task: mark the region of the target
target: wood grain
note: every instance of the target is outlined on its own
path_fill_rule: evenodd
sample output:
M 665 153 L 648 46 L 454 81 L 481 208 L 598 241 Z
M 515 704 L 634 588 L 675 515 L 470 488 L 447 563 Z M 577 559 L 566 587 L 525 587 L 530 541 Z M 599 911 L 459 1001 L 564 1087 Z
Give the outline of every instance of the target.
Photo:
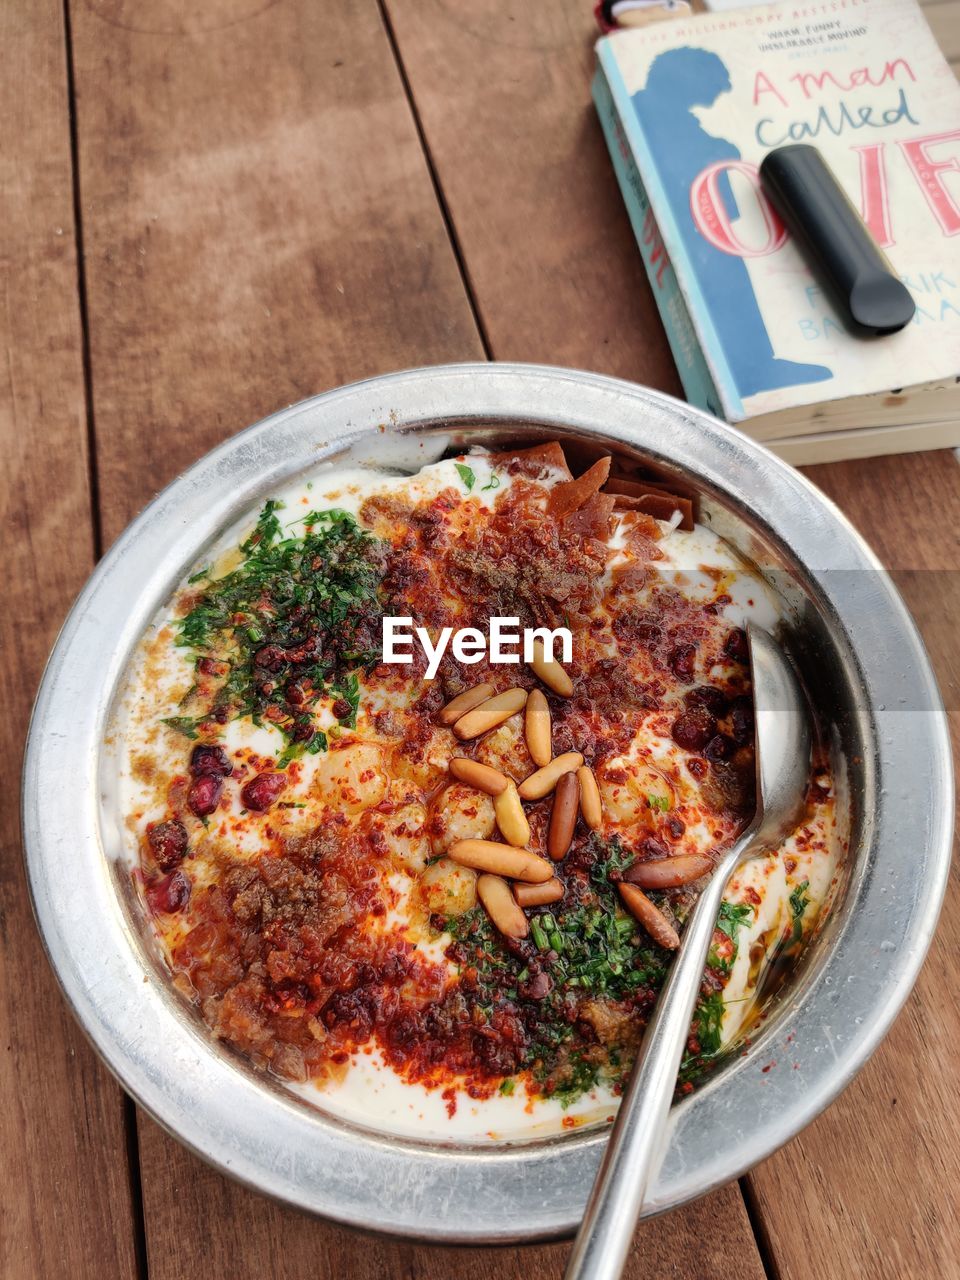
M 493 357 L 568 365 L 628 377 L 680 395 L 678 378 L 619 191 L 590 94 L 596 28 L 591 5 L 580 0 L 475 0 L 467 6 L 450 0 L 384 0 Z
M 940 934 L 913 1001 L 876 1058 L 841 1101 L 791 1146 L 756 1171 L 748 1181 L 778 1277 L 899 1276 L 959 1275 L 956 1220 L 947 1213 L 948 1198 L 960 1179 L 960 1158 L 951 1103 L 959 1094 L 957 1002 L 944 999 L 960 978 L 954 881 Z M 510 167 L 532 162 L 539 184 L 551 187 L 550 160 L 564 172 L 554 150 L 558 118 L 586 110 L 586 10 L 558 0 L 521 11 L 508 0 L 486 0 L 458 17 L 443 0 L 386 0 L 429 148 L 495 355 L 505 359 L 527 357 L 532 340 L 521 317 L 550 313 L 550 339 L 561 342 L 565 364 L 602 367 L 591 326 L 582 325 L 574 291 L 546 270 L 527 278 L 521 302 L 501 286 L 513 245 L 524 245 L 537 260 L 537 227 L 531 225 L 531 207 L 504 197 L 496 210 L 488 207 L 487 187 L 517 182 L 530 203 L 537 183 Z M 811 476 L 847 511 L 892 567 L 929 645 L 956 728 L 960 692 L 955 631 L 960 615 L 960 561 L 956 533 L 960 511 L 960 473 L 952 453 L 851 462 L 811 469 Z M 595 294 L 615 308 L 619 352 L 646 353 L 649 325 L 619 290 L 639 260 L 630 228 L 610 215 L 620 193 L 597 196 L 607 236 L 591 267 Z M 937 30 L 948 34 L 960 5 L 946 2 L 927 11 Z M 543 197 L 565 213 L 582 199 L 565 188 Z M 640 379 L 671 389 L 656 360 Z M 490 157 L 478 158 L 487 136 L 506 138 Z M 483 229 L 481 214 L 496 223 L 496 237 Z M 475 146 L 466 127 L 470 117 L 477 121 Z M 568 68 L 567 82 L 559 83 L 554 68 Z M 609 164 L 599 136 L 594 148 Z M 553 230 L 541 254 L 552 252 Z M 812 1243 L 809 1223 L 819 1223 Z
M 960 1276 L 960 1226 L 956 1212 L 960 1167 L 960 1145 L 957 1141 L 956 1100 L 960 1094 L 960 1008 L 953 996 L 960 983 L 960 884 L 955 865 L 938 931 L 912 997 L 877 1054 L 839 1101 L 801 1135 L 749 1176 L 780 1280 L 834 1280 L 841 1275 L 864 1275 L 880 1280 Z M 954 454 L 946 451 L 808 468 L 808 475 L 838 502 L 890 567 L 917 621 L 935 666 L 952 725 L 955 753 L 960 746 L 960 663 L 955 636 L 960 610 L 960 546 L 957 539 L 960 473 Z M 813 1240 L 809 1224 L 818 1223 Z
M 267 1276 L 274 1280 L 354 1280 L 561 1280 L 569 1247 L 566 1243 L 522 1248 L 442 1248 L 395 1241 L 324 1224 L 246 1193 L 199 1162 L 185 1158 L 169 1162 L 170 1140 L 150 1121 L 141 1124 L 143 1160 L 152 1167 L 154 1186 L 148 1205 L 148 1233 L 165 1241 L 164 1257 L 151 1252 L 150 1277 L 185 1277 L 197 1263 L 196 1231 L 204 1232 L 203 1274 L 233 1280 Z M 735 1191 L 726 1188 L 700 1200 L 697 1213 L 685 1210 L 640 1226 L 624 1280 L 726 1280 L 734 1263 L 744 1280 L 765 1280 L 753 1237 Z
M 946 58 L 952 65 L 960 56 L 960 5 L 950 0 L 924 7 L 925 16 Z
M 0 1149 L 0 1275 L 6 1278 L 124 1276 L 134 1275 L 134 1232 L 126 1159 L 122 1094 L 88 1046 L 70 1015 L 46 961 L 31 913 L 21 855 L 15 791 L 28 715 L 45 657 L 68 606 L 92 566 L 93 542 L 88 484 L 81 332 L 77 285 L 64 26 L 61 6 L 49 0 L 0 7 L 0 113 L 5 134 L 0 159 L 3 232 L 0 264 L 2 372 L 0 376 L 0 502 L 6 594 L 0 617 L 0 729 L 6 781 L 0 816 Z
M 92 381 L 105 534 L 109 540 L 160 485 L 216 441 L 282 404 L 351 378 L 410 364 L 481 356 L 483 349 L 375 5 L 222 0 L 203 7 L 167 0 L 147 11 L 128 0 L 87 0 L 74 8 L 80 170 L 89 286 Z M 589 100 L 591 20 L 580 0 L 525 6 L 501 0 L 455 7 L 450 0 L 385 0 L 488 346 L 498 358 L 549 360 L 619 373 L 676 391 L 676 378 Z M 836 1107 L 750 1179 L 780 1275 L 955 1275 L 956 1231 L 937 1195 L 958 1178 L 936 1072 L 956 1042 L 957 1023 L 943 1016 L 935 961 L 925 970 L 915 1001 L 877 1058 Z M 141 1118 L 141 1156 L 151 1276 L 261 1276 L 516 1277 L 561 1275 L 564 1248 L 446 1252 L 362 1237 L 281 1209 L 218 1176 Z M 32 1151 L 34 1179 L 14 1204 L 14 1259 L 23 1274 L 56 1274 L 54 1243 L 74 1234 L 69 1275 L 88 1275 L 94 1246 L 105 1277 L 130 1269 L 132 1234 L 109 1115 L 102 1101 L 86 1116 L 76 1094 L 104 1095 L 97 1068 L 64 1094 L 73 1104 L 53 1148 Z M 816 477 L 906 569 L 950 567 L 941 512 L 956 509 L 956 477 L 950 456 L 819 467 Z M 763 1272 L 738 1191 L 730 1187 L 640 1230 L 631 1276 L 760 1277 Z M 72 495 L 56 513 L 32 463 L 4 497 L 32 511 L 25 577 L 39 588 L 16 638 L 52 627 L 83 572 L 84 543 L 34 565 L 56 531 L 73 527 L 85 500 L 81 433 L 52 459 Z M 24 332 L 27 293 L 18 296 L 8 351 L 41 353 L 50 335 L 79 356 L 62 334 L 77 322 L 69 306 L 45 319 L 43 335 Z M 68 1136 L 77 1115 L 90 1124 L 108 1169 L 79 1168 Z M 38 116 L 21 105 L 16 128 L 25 138 L 66 119 L 62 93 Z M 925 627 L 938 623 L 936 578 L 906 587 Z M 83 406 L 50 394 L 49 354 L 43 369 L 44 408 L 63 428 Z M 37 1021 L 4 1005 L 14 1046 L 36 1035 Z M 30 64 L 4 82 L 56 82 L 56 68 Z M 800 1224 L 826 1221 L 830 1250 L 812 1250 Z M 956 932 L 939 942 L 939 963 L 956 980 Z M 62 1171 L 55 1198 L 33 1184 L 50 1169 Z M 932 645 L 946 673 L 954 652 L 941 634 Z M 866 1159 L 882 1129 L 888 1161 Z M 45 137 L 40 182 L 58 151 Z M 932 497 L 936 504 L 918 522 L 917 505 Z M 11 899 L 10 918 L 24 919 L 23 903 Z M 44 207 L 40 192 L 29 190 L 30 208 Z M 24 690 L 3 690 L 19 706 Z
M 192 4 L 168 2 L 162 9 L 166 32 L 132 30 L 140 12 L 131 6 L 95 4 L 75 12 L 75 56 L 93 379 L 103 529 L 110 540 L 160 485 L 220 439 L 279 406 L 353 378 L 417 363 L 480 357 L 483 353 L 376 5 L 287 3 L 230 22 L 229 0 L 222 0 L 219 28 L 205 28 Z M 372 1253 L 369 1244 L 288 1211 L 218 1176 L 141 1116 L 140 1154 L 149 1269 L 152 1280 L 202 1274 L 209 1277 L 361 1275 Z M 405 1275 L 407 1253 L 384 1243 L 382 1274 Z
M 153 492 L 219 440 L 284 405 L 354 378 L 416 364 L 483 355 L 374 0 L 342 5 L 295 0 L 266 7 L 243 0 L 218 0 L 220 27 L 205 30 L 191 0 L 166 0 L 160 13 L 171 33 L 132 30 L 138 7 L 101 0 L 75 7 L 75 42 L 80 164 L 90 300 L 93 389 L 105 535 L 110 541 Z
M 104 530 L 111 538 L 161 481 L 224 435 L 276 406 L 338 382 L 400 365 L 482 356 L 482 348 L 375 4 L 351 6 L 350 12 L 292 2 L 215 31 L 172 36 L 129 30 L 129 9 L 107 23 L 99 6 L 76 11 L 76 45 L 81 171 L 87 255 L 93 385 Z M 451 1253 L 367 1240 L 287 1212 L 213 1174 L 147 1121 L 140 1122 L 141 1158 L 150 1275 L 178 1277 L 199 1269 L 216 1276 L 373 1275 L 514 1275 L 522 1267 L 518 1251 Z M 742 1202 L 736 1188 L 645 1228 L 630 1275 L 686 1274 L 703 1264 L 718 1276 L 735 1262 L 750 1280 L 763 1275 Z M 562 1270 L 562 1250 L 523 1252 L 523 1268 Z M 704 1240 L 718 1214 L 725 1232 L 705 1253 Z

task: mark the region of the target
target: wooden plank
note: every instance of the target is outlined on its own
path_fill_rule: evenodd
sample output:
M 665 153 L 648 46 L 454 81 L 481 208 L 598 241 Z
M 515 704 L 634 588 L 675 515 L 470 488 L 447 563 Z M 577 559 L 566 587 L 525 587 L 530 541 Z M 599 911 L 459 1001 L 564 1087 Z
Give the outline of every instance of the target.
M 960 1007 L 954 997 L 960 981 L 960 885 L 953 876 L 933 947 L 910 1001 L 876 1056 L 837 1103 L 792 1143 L 757 1169 L 750 1177 L 779 1276 L 831 1280 L 843 1275 L 865 1275 L 877 1280 L 958 1275 L 960 1232 L 955 1207 L 960 1175 L 960 1151 L 956 1139 L 956 1100 L 960 1093 Z M 952 723 L 955 751 L 960 749 L 960 661 L 955 640 L 960 610 L 960 561 L 956 531 L 960 522 L 960 469 L 952 452 L 944 451 L 808 468 L 808 475 L 839 504 L 890 566 L 922 632 L 937 672 Z
M 183 0 L 165 0 L 145 17 L 134 0 L 96 0 L 76 7 L 75 26 L 80 148 L 91 322 L 91 357 L 105 536 L 111 540 L 156 489 L 219 440 L 275 409 L 337 384 L 388 369 L 484 355 L 374 2 L 265 5 L 261 0 L 221 0 L 213 9 Z
M 516 245 L 533 255 L 549 256 L 557 228 L 538 246 L 539 229 L 531 213 L 539 187 L 561 223 L 582 197 L 553 176 L 567 176 L 572 133 L 556 121 L 577 117 L 586 133 L 589 16 L 585 7 L 560 1 L 518 8 L 507 0 L 489 0 L 458 10 L 438 0 L 385 0 L 424 130 L 494 353 L 502 359 L 528 355 L 533 339 L 518 318 L 550 312 L 552 342 L 562 333 L 565 363 L 603 367 L 590 326 L 571 289 L 546 269 L 527 277 L 520 302 L 496 283 Z M 943 997 L 956 986 L 956 931 L 944 924 L 914 1000 L 877 1057 L 840 1102 L 798 1140 L 754 1173 L 750 1181 L 765 1237 L 769 1234 L 776 1275 L 801 1276 L 956 1274 L 956 1223 L 945 1224 L 945 1188 L 956 1186 L 958 1156 L 948 1106 L 957 1093 L 955 1003 Z M 956 542 L 948 536 L 958 525 L 957 467 L 950 453 L 873 460 L 816 468 L 812 474 L 858 522 L 890 564 L 946 571 L 958 567 Z M 627 353 L 643 350 L 650 323 L 622 304 L 622 283 L 638 263 L 630 229 L 616 219 L 619 196 L 615 188 L 598 197 L 595 221 L 608 228 L 602 252 L 592 261 L 601 298 L 620 298 L 617 329 L 621 362 L 612 367 L 656 385 L 668 386 L 656 361 L 643 373 L 629 367 Z M 955 625 L 960 613 L 957 573 L 903 575 L 902 586 L 931 647 L 956 715 Z M 936 5 L 929 15 L 944 41 L 960 4 Z M 606 160 L 602 140 L 595 133 L 588 145 Z M 483 192 L 500 189 L 498 207 Z
M 0 1276 L 113 1277 L 134 1275 L 134 1237 L 121 1092 L 98 1061 L 66 1008 L 42 949 L 31 912 L 22 864 L 16 793 L 22 747 L 30 706 L 49 647 L 70 603 L 93 565 L 93 540 L 88 482 L 81 332 L 78 303 L 65 39 L 62 9 L 57 0 L 38 0 L 33 5 L 0 5 L 0 112 L 5 134 L 0 163 L 0 206 L 3 210 L 0 411 L 0 502 L 4 531 L 4 574 L 9 585 L 0 619 L 0 685 L 2 756 L 6 761 L 5 803 L 0 807 L 0 1092 L 5 1104 L 0 1111 Z
M 158 484 L 219 438 L 279 404 L 349 378 L 404 364 L 481 356 L 482 350 L 375 5 L 354 5 L 349 13 L 300 0 L 218 29 L 175 35 L 131 30 L 135 9 L 96 3 L 76 14 L 76 52 L 93 372 L 104 529 L 111 538 Z M 150 1276 L 247 1275 L 409 1275 L 412 1266 L 446 1275 L 452 1254 L 363 1239 L 292 1214 L 219 1178 L 145 1120 L 139 1126 Z M 740 1196 L 729 1188 L 702 1205 L 645 1227 L 632 1276 L 662 1274 L 669 1266 L 695 1272 L 705 1255 L 716 1258 L 715 1275 L 735 1262 L 748 1280 L 763 1275 Z M 519 1266 L 561 1270 L 561 1251 L 458 1252 L 456 1266 L 484 1276 L 517 1274 Z M 191 7 L 170 2 L 182 30 L 194 20 Z M 726 1223 L 720 1244 L 705 1245 L 717 1216 Z
M 198 1254 L 188 1232 L 202 1229 L 204 1275 L 232 1280 L 267 1276 L 274 1280 L 348 1280 L 496 1280 L 561 1280 L 569 1249 L 566 1243 L 518 1248 L 448 1249 L 400 1242 L 335 1227 L 283 1209 L 244 1192 L 197 1162 L 169 1161 L 170 1142 L 151 1121 L 141 1124 L 143 1160 L 149 1160 L 163 1191 L 148 1200 L 148 1235 L 162 1236 L 169 1254 L 161 1260 L 151 1251 L 150 1276 L 190 1276 Z M 764 1273 L 735 1188 L 713 1192 L 693 1207 L 641 1225 L 623 1280 L 661 1280 L 666 1277 L 713 1280 L 731 1275 L 736 1262 L 738 1280 L 764 1280 Z M 182 1204 L 187 1195 L 196 1201 L 191 1211 Z
M 925 7 L 924 14 L 945 56 L 951 63 L 960 56 L 960 4 L 949 1 Z
M 493 356 L 581 367 L 634 379 L 680 395 L 679 381 L 626 214 L 590 94 L 596 26 L 585 0 L 547 0 L 531 5 L 509 0 L 476 0 L 465 6 L 444 0 L 384 0 Z

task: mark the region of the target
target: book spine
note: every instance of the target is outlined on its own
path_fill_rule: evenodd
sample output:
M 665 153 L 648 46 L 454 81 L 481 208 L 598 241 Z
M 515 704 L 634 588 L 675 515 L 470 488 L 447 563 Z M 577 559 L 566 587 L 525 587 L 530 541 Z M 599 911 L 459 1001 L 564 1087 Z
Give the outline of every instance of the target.
M 688 402 L 717 416 L 722 416 L 722 405 L 712 378 L 673 267 L 664 245 L 651 205 L 627 140 L 619 114 L 602 67 L 598 67 L 593 80 L 592 93 L 618 181 L 643 261 Z
M 634 110 L 632 99 L 625 85 L 615 52 L 616 40 L 628 38 L 622 34 L 601 37 L 596 47 L 599 66 L 603 72 L 633 162 L 640 174 L 666 250 L 672 261 L 679 289 L 684 300 L 699 347 L 723 409 L 720 416 L 732 423 L 739 423 L 746 414 L 722 344 L 693 266 L 686 254 L 675 214 L 653 159 L 643 130 Z

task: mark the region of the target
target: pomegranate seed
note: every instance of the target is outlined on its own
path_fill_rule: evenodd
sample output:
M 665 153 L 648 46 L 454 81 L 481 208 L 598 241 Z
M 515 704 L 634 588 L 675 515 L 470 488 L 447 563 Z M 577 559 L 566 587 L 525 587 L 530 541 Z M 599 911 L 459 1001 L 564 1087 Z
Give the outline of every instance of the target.
M 551 991 L 553 984 L 548 974 L 541 971 L 534 974 L 519 990 L 519 994 L 525 998 L 538 1001 L 545 998 Z
M 749 663 L 749 649 L 746 632 L 742 629 L 736 628 L 729 633 L 724 644 L 724 650 L 728 657 L 735 661 L 745 665 Z
M 241 791 L 241 799 L 245 808 L 258 812 L 263 812 L 270 808 L 282 792 L 287 784 L 287 775 L 276 773 L 264 773 L 258 775 L 245 784 Z
M 212 676 L 221 676 L 227 673 L 228 669 L 227 664 L 208 657 L 202 657 L 197 662 L 197 670 L 200 674 Z
M 751 745 L 754 740 L 754 712 L 752 700 L 748 695 L 739 698 L 734 702 L 731 713 L 731 729 L 734 742 L 739 746 Z
M 672 737 L 683 749 L 700 752 L 716 733 L 717 726 L 714 718 L 704 707 L 696 707 L 681 714 L 674 723 L 672 729 Z
M 148 830 L 148 842 L 152 856 L 159 867 L 165 871 L 172 871 L 177 867 L 186 855 L 188 844 L 188 836 L 185 828 L 179 821 L 173 820 L 157 824 Z
M 280 646 L 273 644 L 265 645 L 254 654 L 254 664 L 277 673 L 283 666 L 287 660 L 287 654 Z
M 192 812 L 200 819 L 210 815 L 217 809 L 222 792 L 223 782 L 221 777 L 210 774 L 205 774 L 196 778 L 190 787 L 188 795 L 188 804 Z
M 189 768 L 191 775 L 195 778 L 206 776 L 230 776 L 233 771 L 232 766 L 222 747 L 209 744 L 196 745 L 191 754 Z
M 684 703 L 689 709 L 698 706 L 703 707 L 716 717 L 720 718 L 725 714 L 728 704 L 727 697 L 721 690 L 709 685 L 700 685 L 684 694 Z
M 681 644 L 671 650 L 668 660 L 668 664 L 678 678 L 688 682 L 692 680 L 694 675 L 694 666 L 696 654 L 696 646 L 689 644 Z
M 155 882 L 147 888 L 146 895 L 149 906 L 155 912 L 171 914 L 181 912 L 189 901 L 191 890 L 191 882 L 182 871 L 175 871 Z
M 639 851 L 640 856 L 646 859 L 661 859 L 671 856 L 669 849 L 654 837 L 646 837 L 640 842 Z
M 728 760 L 734 751 L 734 741 L 725 734 L 716 734 L 707 744 L 703 752 L 706 759 L 713 761 Z

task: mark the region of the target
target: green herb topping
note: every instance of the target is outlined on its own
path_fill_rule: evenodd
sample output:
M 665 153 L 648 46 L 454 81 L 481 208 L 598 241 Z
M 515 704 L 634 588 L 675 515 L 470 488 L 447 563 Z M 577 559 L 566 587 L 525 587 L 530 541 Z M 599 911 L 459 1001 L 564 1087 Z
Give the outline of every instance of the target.
M 270 499 L 263 507 L 253 532 L 240 546 L 241 564 L 221 578 L 207 581 L 178 623 L 177 643 L 196 652 L 198 673 L 216 672 L 211 695 L 192 694 L 191 715 L 175 717 L 164 722 L 191 738 L 197 736 L 197 726 L 206 721 L 220 723 L 246 715 L 256 724 L 273 723 L 288 740 L 281 764 L 299 754 L 326 750 L 327 736 L 314 725 L 314 708 L 321 699 L 332 699 L 334 714 L 342 725 L 355 728 L 359 702 L 359 670 L 379 660 L 380 587 L 385 565 L 385 544 L 360 528 L 353 516 L 340 509 L 313 511 L 293 524 L 304 526 L 301 535 L 287 535 L 277 514 L 282 504 Z M 192 584 L 210 573 L 206 569 L 189 579 Z
M 671 954 L 656 945 L 621 907 L 615 883 L 608 878 L 628 866 L 635 856 L 615 838 L 606 842 L 594 835 L 589 846 L 591 857 L 585 874 L 568 878 L 566 901 L 530 914 L 530 935 L 522 947 L 508 947 L 481 907 L 447 923 L 455 944 L 452 953 L 475 984 L 475 1005 L 488 1024 L 497 1022 L 498 1011 L 531 1013 L 517 1071 L 528 1071 L 543 1090 L 567 1105 L 601 1081 L 619 1085 L 632 1064 L 645 1019 L 668 970 Z M 684 1079 L 689 1079 L 719 1049 L 723 1002 L 718 994 L 702 996 L 693 1027 L 701 1048 L 684 1059 Z M 747 919 L 747 915 L 727 916 L 730 927 Z M 659 903 L 663 895 L 650 894 Z
M 805 880 L 794 888 L 790 895 L 789 901 L 792 918 L 792 942 L 798 942 L 802 940 L 803 934 L 803 916 L 810 901 L 809 892 L 809 881 Z
M 472 491 L 476 481 L 476 476 L 474 472 L 468 465 L 456 462 L 455 466 L 458 473 L 468 492 Z

